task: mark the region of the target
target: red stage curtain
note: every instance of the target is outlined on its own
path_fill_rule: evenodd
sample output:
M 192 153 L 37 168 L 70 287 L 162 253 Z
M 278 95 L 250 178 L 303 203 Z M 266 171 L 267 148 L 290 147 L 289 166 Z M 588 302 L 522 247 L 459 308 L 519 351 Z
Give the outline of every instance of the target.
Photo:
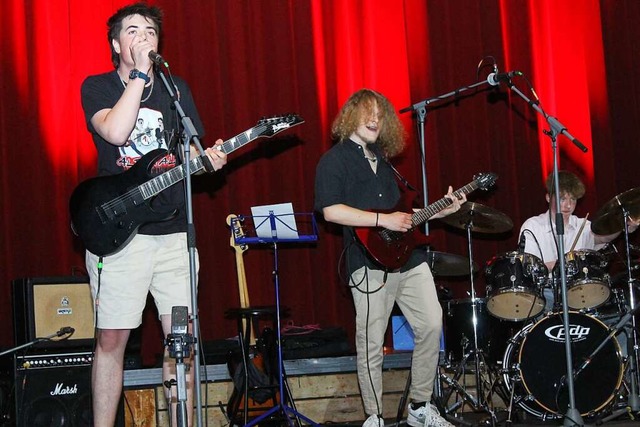
M 348 95 L 363 86 L 386 94 L 399 109 L 486 78 L 492 67 L 475 70 L 481 58 L 493 55 L 500 71 L 521 70 L 534 87 L 546 112 L 556 117 L 591 150 L 584 155 L 564 137 L 558 137 L 561 168 L 577 171 L 590 186 L 576 213 L 593 212 L 612 197 L 639 184 L 633 173 L 638 157 L 636 137 L 640 114 L 638 103 L 640 87 L 634 76 L 640 68 L 635 50 L 639 34 L 640 4 L 632 0 L 554 1 L 550 0 L 424 1 L 350 0 L 180 1 L 158 0 L 166 15 L 162 52 L 173 72 L 189 81 L 208 133 L 204 142 L 228 138 L 254 125 L 260 117 L 294 112 L 303 116 L 305 123 L 270 140 L 261 140 L 231 155 L 225 172 L 196 178 L 194 201 L 197 241 L 201 262 L 199 301 L 203 339 L 235 336 L 235 322 L 224 318 L 224 310 L 239 305 L 234 256 L 224 218 L 229 214 L 250 214 L 250 206 L 292 201 L 296 212 L 312 211 L 314 171 L 319 157 L 331 146 L 329 125 Z M 83 251 L 69 230 L 68 197 L 78 182 L 95 174 L 95 153 L 80 110 L 79 87 L 85 76 L 111 69 L 105 21 L 124 1 L 83 2 L 78 0 L 40 1 L 7 0 L 0 3 L 0 38 L 1 48 L 0 149 L 4 160 L 0 175 L 0 201 L 4 207 L 0 227 L 0 294 L 5 303 L 0 322 L 11 325 L 10 282 L 14 278 L 83 274 Z M 512 91 L 485 86 L 452 100 L 428 105 L 425 129 L 428 200 L 440 199 L 449 184 L 460 188 L 477 172 L 494 171 L 500 175 L 496 189 L 470 198 L 506 213 L 516 225 L 510 234 L 473 236 L 474 260 L 482 267 L 493 255 L 514 249 L 521 221 L 546 209 L 542 183 L 552 164 L 546 122 Z M 282 303 L 292 309 L 288 320 L 297 324 L 342 325 L 352 334 L 353 314 L 349 292 L 337 275 L 341 240 L 335 229 L 321 222 L 319 241 L 313 245 L 281 245 L 279 267 Z M 268 247 L 251 247 L 244 255 L 251 301 L 255 305 L 274 304 L 273 257 Z M 422 162 L 416 136 L 416 120 L 409 113 L 402 116 L 410 135 L 407 151 L 398 161 L 400 171 L 420 187 Z M 429 233 L 435 250 L 467 256 L 466 233 L 433 222 Z M 147 362 L 161 349 L 161 338 L 153 310 L 147 311 L 144 337 Z M 469 289 L 469 279 L 440 279 L 442 285 L 450 286 L 457 297 L 464 297 Z M 0 330 L 0 346 L 12 345 L 10 326 Z M 514 78 L 515 85 L 531 98 L 525 79 Z M 484 295 L 483 275 L 476 282 L 478 294 Z

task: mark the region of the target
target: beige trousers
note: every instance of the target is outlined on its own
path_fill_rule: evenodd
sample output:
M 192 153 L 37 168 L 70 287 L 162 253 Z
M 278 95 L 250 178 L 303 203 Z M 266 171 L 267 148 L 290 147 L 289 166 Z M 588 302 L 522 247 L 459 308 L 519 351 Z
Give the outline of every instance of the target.
M 412 358 L 410 398 L 415 401 L 430 401 L 439 358 L 440 340 L 442 329 L 442 309 L 439 303 L 432 274 L 427 264 L 423 263 L 407 272 L 388 273 L 384 284 L 384 272 L 363 267 L 352 274 L 350 284 L 356 311 L 356 341 L 358 378 L 366 415 L 382 414 L 382 395 L 383 391 L 382 374 L 384 337 L 389 321 L 389 317 L 396 302 L 409 323 L 415 336 L 415 345 Z

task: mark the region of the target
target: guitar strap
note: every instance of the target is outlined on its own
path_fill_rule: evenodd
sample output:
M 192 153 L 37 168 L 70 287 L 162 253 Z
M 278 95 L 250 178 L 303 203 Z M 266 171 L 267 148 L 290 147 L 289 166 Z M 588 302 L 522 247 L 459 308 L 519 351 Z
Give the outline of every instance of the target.
M 382 156 L 383 161 L 389 166 L 394 173 L 398 181 L 411 191 L 413 191 L 419 194 L 418 190 L 415 189 L 400 173 L 388 160 L 387 158 L 383 157 Z

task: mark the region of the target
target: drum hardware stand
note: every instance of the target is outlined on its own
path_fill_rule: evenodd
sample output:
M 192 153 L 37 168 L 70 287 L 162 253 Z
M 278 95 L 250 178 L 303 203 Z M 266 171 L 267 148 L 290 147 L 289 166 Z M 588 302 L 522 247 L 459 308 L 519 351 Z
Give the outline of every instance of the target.
M 470 285 L 471 296 L 473 336 L 473 345 L 468 353 L 466 353 L 459 364 L 452 379 L 442 373 L 438 377 L 450 387 L 450 391 L 445 396 L 444 402 L 446 403 L 451 395 L 455 391 L 461 395 L 463 400 L 455 403 L 452 407 L 446 409 L 445 413 L 449 413 L 455 410 L 465 402 L 469 403 L 475 410 L 483 410 L 491 416 L 492 425 L 495 425 L 496 417 L 494 412 L 489 406 L 485 395 L 483 377 L 483 370 L 490 378 L 492 374 L 486 364 L 482 350 L 480 350 L 478 345 L 477 320 L 477 300 L 475 292 L 472 244 L 473 211 L 470 211 L 470 216 L 465 226 L 467 233 L 469 259 Z M 476 397 L 467 392 L 464 385 L 460 384 L 459 379 L 464 376 L 466 363 L 473 358 L 475 379 Z
M 273 271 L 276 308 L 276 326 L 277 332 L 276 336 L 277 360 L 280 399 L 276 405 L 244 426 L 249 427 L 256 425 L 279 411 L 290 427 L 294 425 L 301 426 L 301 420 L 311 425 L 320 427 L 318 423 L 303 415 L 296 410 L 293 398 L 290 393 L 285 394 L 286 382 L 282 350 L 281 329 L 280 288 L 279 282 L 278 243 L 300 243 L 317 241 L 317 227 L 313 214 L 302 214 L 288 213 L 278 214 L 271 210 L 267 216 L 260 216 L 246 217 L 238 216 L 230 221 L 241 221 L 245 218 L 253 218 L 256 231 L 265 223 L 269 224 L 271 232 L 271 237 L 244 237 L 236 239 L 236 243 L 254 244 L 258 243 L 263 244 L 268 243 L 272 244 L 274 256 L 274 267 Z M 278 238 L 278 230 L 286 229 L 294 231 L 281 217 L 294 217 L 298 215 L 310 216 L 313 233 L 308 235 L 299 235 L 295 238 Z M 289 406 L 284 401 L 286 395 L 288 400 Z M 259 219 L 260 223 L 255 223 Z
M 636 304 L 635 297 L 635 279 L 632 274 L 631 267 L 629 234 L 628 227 L 629 211 L 620 203 L 623 219 L 625 240 L 627 272 L 629 291 L 629 307 L 632 308 L 629 312 L 625 314 L 612 331 L 603 342 L 576 371 L 576 376 L 589 363 L 592 356 L 596 354 L 607 341 L 618 332 L 621 328 L 625 327 L 627 331 L 631 331 L 628 337 L 627 345 L 628 351 L 628 360 L 629 364 L 628 368 L 630 381 L 627 403 L 627 407 L 615 411 L 610 415 L 602 419 L 603 423 L 614 419 L 631 412 L 636 413 L 640 411 L 640 398 L 638 392 L 638 386 L 639 382 L 638 373 L 639 360 L 638 355 L 638 337 L 637 335 L 635 313 L 640 309 L 640 304 Z M 631 320 L 631 325 L 629 326 L 629 320 Z
M 563 426 L 580 426 L 584 424 L 579 411 L 576 407 L 574 385 L 570 334 L 567 332 L 570 330 L 567 297 L 567 288 L 564 251 L 564 225 L 561 212 L 556 212 L 555 220 L 558 249 L 558 260 L 561 277 L 561 288 L 563 304 L 563 321 L 565 333 L 565 343 L 567 374 L 567 382 L 569 398 L 569 404 L 564 419 Z M 508 88 L 517 94 L 535 110 L 542 115 L 549 125 L 549 130 L 543 130 L 544 134 L 550 138 L 553 156 L 553 171 L 554 195 L 557 211 L 560 206 L 558 171 L 558 161 L 557 138 L 558 134 L 563 134 L 575 145 L 584 152 L 589 151 L 579 140 L 569 133 L 566 127 L 556 118 L 547 114 L 540 106 L 539 99 L 532 101 L 513 84 L 508 77 L 507 82 Z M 519 72 L 511 72 L 515 75 L 523 75 Z M 532 93 L 537 97 L 532 87 Z

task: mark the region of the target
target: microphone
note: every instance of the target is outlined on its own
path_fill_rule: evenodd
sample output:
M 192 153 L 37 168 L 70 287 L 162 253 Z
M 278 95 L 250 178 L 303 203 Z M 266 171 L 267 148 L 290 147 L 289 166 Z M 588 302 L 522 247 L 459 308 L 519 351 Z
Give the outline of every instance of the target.
M 526 244 L 526 240 L 525 233 L 523 232 L 520 237 L 519 243 L 518 246 L 518 253 L 523 254 L 524 254 Z
M 188 328 L 188 307 L 184 306 L 173 306 L 171 316 L 171 334 L 176 335 L 183 335 L 187 334 Z
M 149 57 L 156 65 L 161 66 L 169 67 L 168 63 L 167 63 L 161 55 L 154 51 L 150 51 L 148 55 Z
M 504 81 L 508 82 L 511 78 L 515 76 L 520 76 L 524 74 L 519 71 L 511 71 L 506 73 L 502 73 L 494 72 L 489 74 L 487 78 L 487 82 L 492 86 L 496 86 L 500 84 L 500 82 Z

